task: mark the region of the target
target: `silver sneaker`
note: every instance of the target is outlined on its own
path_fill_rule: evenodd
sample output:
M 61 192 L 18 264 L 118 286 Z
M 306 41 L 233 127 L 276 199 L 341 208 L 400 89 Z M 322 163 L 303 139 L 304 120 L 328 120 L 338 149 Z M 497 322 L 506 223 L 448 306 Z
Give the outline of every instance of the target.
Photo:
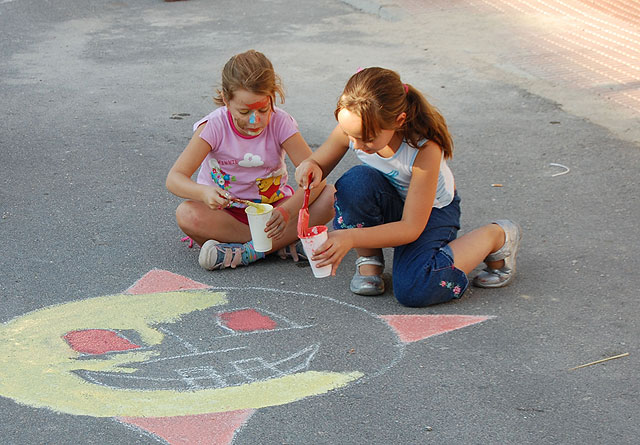
M 493 221 L 505 231 L 505 244 L 497 251 L 492 253 L 486 257 L 485 262 L 490 262 L 504 260 L 504 266 L 499 269 L 492 269 L 487 267 L 474 278 L 473 283 L 476 287 L 491 288 L 496 288 L 505 286 L 510 283 L 515 275 L 516 269 L 516 257 L 522 237 L 522 229 L 518 224 L 508 220 Z
M 384 258 L 381 256 L 371 256 L 369 257 L 359 257 L 356 261 L 356 271 L 350 283 L 350 290 L 354 293 L 366 296 L 373 296 L 383 294 L 385 289 L 384 282 L 381 275 L 366 276 L 359 273 L 359 267 L 362 265 L 374 265 L 384 268 Z

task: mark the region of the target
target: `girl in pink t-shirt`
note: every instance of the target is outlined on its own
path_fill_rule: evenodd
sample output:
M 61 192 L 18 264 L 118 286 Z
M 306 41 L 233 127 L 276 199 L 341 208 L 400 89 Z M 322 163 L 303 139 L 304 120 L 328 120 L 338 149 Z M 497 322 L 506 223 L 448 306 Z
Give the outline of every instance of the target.
M 297 216 L 303 200 L 302 189 L 295 191 L 286 183 L 288 179 L 285 153 L 296 167 L 313 153 L 299 132 L 296 121 L 283 110 L 274 106 L 277 93 L 284 104 L 284 95 L 280 80 L 268 59 L 260 52 L 250 50 L 232 57 L 223 68 L 221 88 L 214 100 L 220 107 L 195 124 L 192 139 L 169 171 L 166 182 L 167 189 L 179 197 L 188 199 L 177 206 L 176 215 L 178 224 L 187 236 L 202 246 L 199 257 L 200 266 L 210 270 L 246 265 L 272 252 L 288 247 L 297 240 Z M 274 205 L 274 211 L 266 227 L 267 235 L 274 241 L 271 252 L 255 252 L 243 204 L 236 202 L 235 198 Z M 326 224 L 333 217 L 333 187 L 323 183 L 311 190 L 310 207 L 310 225 Z M 297 259 L 296 247 L 290 247 L 292 256 Z M 196 182 L 190 178 L 200 168 Z

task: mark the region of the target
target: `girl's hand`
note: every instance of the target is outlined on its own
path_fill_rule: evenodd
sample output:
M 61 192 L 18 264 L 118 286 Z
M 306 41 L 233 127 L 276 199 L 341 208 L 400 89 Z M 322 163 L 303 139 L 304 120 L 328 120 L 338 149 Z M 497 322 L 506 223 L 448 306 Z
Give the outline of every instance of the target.
M 345 255 L 353 248 L 353 241 L 351 236 L 350 229 L 344 230 L 337 230 L 328 233 L 328 240 L 321 246 L 316 251 L 311 259 L 319 262 L 317 267 L 322 267 L 331 264 L 332 266 L 332 270 L 331 274 L 335 276 L 337 269 Z
M 202 202 L 206 204 L 210 208 L 213 210 L 220 210 L 229 206 L 231 202 L 232 197 L 230 193 L 223 190 L 218 187 L 214 186 L 208 186 L 203 190 Z
M 295 177 L 296 181 L 300 187 L 306 189 L 307 187 L 312 188 L 319 185 L 321 183 L 323 174 L 322 170 L 318 164 L 314 161 L 307 159 L 300 164 L 296 169 L 295 173 Z M 311 175 L 311 182 L 309 182 L 309 175 Z
M 290 217 L 288 210 L 283 207 L 275 207 L 272 213 L 271 217 L 267 223 L 265 229 L 269 238 L 278 239 L 282 237 Z

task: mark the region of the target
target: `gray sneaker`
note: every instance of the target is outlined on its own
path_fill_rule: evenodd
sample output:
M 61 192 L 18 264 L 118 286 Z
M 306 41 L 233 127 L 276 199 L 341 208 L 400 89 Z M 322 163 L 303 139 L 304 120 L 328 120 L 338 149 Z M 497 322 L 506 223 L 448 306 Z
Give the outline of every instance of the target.
M 487 267 L 474 278 L 473 283 L 476 287 L 491 288 L 496 288 L 505 286 L 510 283 L 514 276 L 516 271 L 516 257 L 522 237 L 522 229 L 518 224 L 508 220 L 499 220 L 494 222 L 504 230 L 505 234 L 505 243 L 499 250 L 487 256 L 484 262 L 490 262 L 504 260 L 504 266 L 499 269 L 494 269 Z
M 205 269 L 210 270 L 223 269 L 228 267 L 235 268 L 239 265 L 248 266 L 249 262 L 248 254 L 245 250 L 243 244 L 235 243 L 220 243 L 215 240 L 208 240 L 202 245 L 199 256 L 199 264 Z

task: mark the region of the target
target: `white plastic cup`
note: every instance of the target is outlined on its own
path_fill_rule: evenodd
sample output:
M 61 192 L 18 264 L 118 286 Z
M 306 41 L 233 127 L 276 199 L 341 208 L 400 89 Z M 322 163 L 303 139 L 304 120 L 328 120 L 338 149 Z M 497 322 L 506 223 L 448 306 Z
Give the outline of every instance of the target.
M 328 230 L 327 226 L 322 225 L 309 228 L 305 235 L 299 239 L 301 239 L 305 254 L 309 259 L 313 273 L 316 278 L 321 278 L 329 276 L 331 274 L 332 266 L 330 265 L 318 267 L 316 261 L 310 260 L 315 250 L 319 248 L 328 238 Z
M 272 216 L 273 206 L 266 204 L 258 204 L 259 209 L 253 206 L 247 206 L 245 209 L 245 213 L 247 214 L 251 236 L 253 241 L 254 249 L 258 252 L 269 252 L 272 248 L 272 239 L 268 237 L 265 231 L 266 224 Z

